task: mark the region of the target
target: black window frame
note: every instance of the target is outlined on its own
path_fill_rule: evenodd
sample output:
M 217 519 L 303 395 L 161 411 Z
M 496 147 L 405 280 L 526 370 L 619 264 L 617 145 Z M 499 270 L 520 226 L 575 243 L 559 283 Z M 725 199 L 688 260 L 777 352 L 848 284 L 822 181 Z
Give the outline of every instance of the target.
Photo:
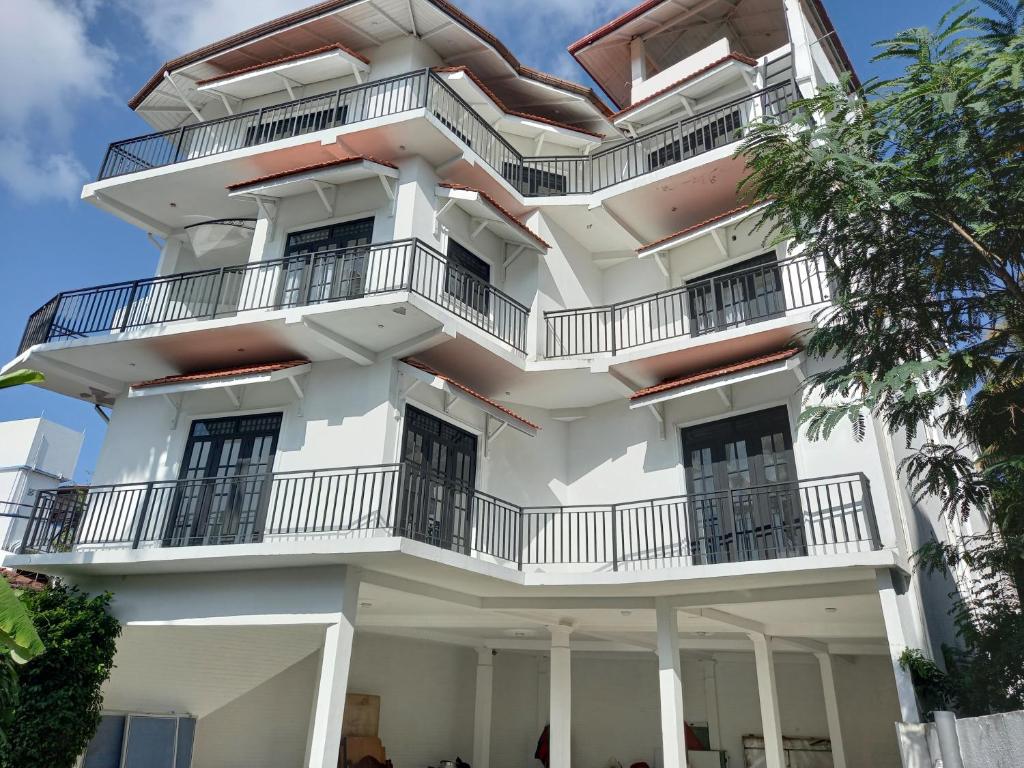
M 491 265 L 485 260 L 450 236 L 447 246 L 444 286 L 444 293 L 482 315 L 489 315 L 491 303 Z

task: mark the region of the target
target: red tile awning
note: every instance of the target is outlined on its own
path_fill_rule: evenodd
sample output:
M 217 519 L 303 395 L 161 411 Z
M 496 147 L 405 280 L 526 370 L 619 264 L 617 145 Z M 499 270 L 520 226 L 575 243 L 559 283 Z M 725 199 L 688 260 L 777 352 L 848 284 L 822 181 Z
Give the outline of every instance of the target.
M 437 185 L 443 189 L 474 193 L 484 201 L 505 220 L 540 246 L 542 250 L 549 250 L 551 246 L 515 216 L 501 205 L 485 191 L 464 185 L 450 182 L 442 182 Z
M 196 86 L 203 86 L 208 85 L 277 66 L 296 62 L 334 52 L 340 52 L 369 66 L 370 60 L 366 57 L 338 43 L 337 43 L 285 56 L 272 60 L 222 73 L 213 77 L 196 81 Z
M 324 171 L 353 164 L 366 162 L 382 166 L 394 170 L 398 170 L 398 166 L 390 162 L 369 156 L 352 156 L 295 168 L 258 177 L 228 185 L 226 189 L 231 192 L 236 192 L 251 187 L 263 185 L 290 177 L 305 174 L 310 174 L 320 171 Z
M 744 216 L 764 205 L 764 203 L 749 203 L 729 210 L 679 230 L 655 241 L 646 244 L 637 249 L 637 253 L 643 256 L 655 251 L 672 242 L 704 231 L 708 231 L 728 220 Z
M 802 350 L 798 348 L 786 348 L 774 352 L 689 374 L 638 390 L 630 397 L 630 401 L 638 401 L 656 395 L 711 381 L 723 377 L 738 373 L 755 369 L 792 358 L 799 354 Z
M 532 434 L 541 428 L 513 411 L 451 377 L 438 371 L 425 363 L 414 358 L 407 358 L 401 361 L 409 366 L 430 376 L 439 379 L 465 395 L 492 409 L 497 411 L 516 423 L 508 422 L 513 426 L 520 428 L 525 427 L 528 434 Z
M 308 365 L 309 360 L 291 360 L 291 361 L 244 365 L 221 369 L 174 375 L 134 384 L 132 388 L 136 390 L 183 384 L 197 383 L 274 373 Z

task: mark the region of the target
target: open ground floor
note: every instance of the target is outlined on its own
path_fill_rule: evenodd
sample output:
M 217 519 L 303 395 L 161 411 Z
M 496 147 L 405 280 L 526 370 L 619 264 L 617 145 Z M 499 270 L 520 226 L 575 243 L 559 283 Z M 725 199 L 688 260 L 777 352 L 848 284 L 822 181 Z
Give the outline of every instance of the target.
M 423 580 L 351 566 L 83 579 L 84 588 L 119 587 L 114 606 L 125 626 L 111 678 L 104 689 L 104 724 L 85 759 L 84 768 L 332 768 L 339 766 L 425 768 L 460 759 L 478 768 L 604 768 L 645 763 L 652 768 L 901 766 L 894 723 L 916 719 L 916 704 L 892 656 L 906 644 L 903 599 L 890 571 L 851 568 L 825 575 L 737 577 L 713 584 L 634 583 L 531 590 L 461 578 L 459 574 L 428 567 Z

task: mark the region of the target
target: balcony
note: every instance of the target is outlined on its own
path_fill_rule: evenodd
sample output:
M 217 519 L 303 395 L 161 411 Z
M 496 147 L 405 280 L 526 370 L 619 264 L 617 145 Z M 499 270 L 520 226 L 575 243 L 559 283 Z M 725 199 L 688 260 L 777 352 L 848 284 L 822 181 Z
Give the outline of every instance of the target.
M 550 566 L 607 569 L 700 565 L 880 550 L 868 479 L 861 473 L 625 503 L 579 506 L 523 507 L 410 465 L 392 465 L 62 489 L 41 492 L 22 546 L 25 553 L 62 553 L 85 549 L 128 549 L 305 541 L 320 537 L 351 538 L 395 535 L 524 570 Z
M 239 316 L 251 312 L 276 310 L 338 302 L 403 291 L 410 292 L 472 324 L 523 354 L 526 350 L 528 308 L 453 263 L 425 242 L 409 240 L 294 256 L 288 258 L 107 285 L 58 294 L 30 317 L 18 353 L 38 344 L 113 334 L 180 321 L 196 321 Z
M 98 176 L 102 180 L 275 142 L 284 139 L 422 110 L 452 137 L 469 148 L 524 197 L 557 196 L 592 193 L 684 161 L 739 140 L 745 125 L 766 116 L 788 121 L 796 90 L 791 82 L 782 83 L 584 157 L 527 157 L 520 153 L 436 74 L 429 71 L 415 72 L 227 117 L 110 144 Z
M 618 353 L 645 345 L 679 338 L 699 336 L 783 317 L 790 311 L 808 308 L 826 303 L 831 295 L 824 265 L 814 259 L 795 257 L 729 273 L 708 279 L 689 282 L 684 286 L 605 306 L 545 312 L 547 358 L 561 358 Z

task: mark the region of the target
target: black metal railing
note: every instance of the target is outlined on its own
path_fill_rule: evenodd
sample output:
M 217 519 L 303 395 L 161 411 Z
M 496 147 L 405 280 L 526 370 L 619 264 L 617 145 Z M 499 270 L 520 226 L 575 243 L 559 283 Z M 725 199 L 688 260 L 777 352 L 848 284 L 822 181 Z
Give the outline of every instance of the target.
M 625 503 L 578 506 L 523 507 L 412 465 L 396 464 L 365 467 L 242 475 L 41 491 L 24 539 L 23 552 L 60 554 L 74 549 L 168 547 L 284 541 L 330 534 L 350 536 L 395 535 L 465 554 L 493 558 L 516 567 L 585 565 L 618 568 L 649 564 L 698 565 L 870 550 L 881 548 L 868 479 L 861 473 L 779 483 L 716 493 L 694 494 Z
M 280 309 L 343 301 L 399 291 L 410 291 L 482 329 L 522 353 L 526 348 L 528 308 L 454 263 L 422 240 L 407 240 L 292 256 L 283 259 L 126 282 L 62 293 L 34 313 L 29 320 L 18 352 L 40 343 L 109 334 L 177 321 L 222 318 L 252 311 Z
M 33 506 L 16 502 L 0 501 L 0 530 L 3 530 L 3 535 L 0 539 L 0 551 L 14 552 L 20 549 L 22 536 L 31 518 Z
M 277 105 L 110 144 L 99 174 L 101 180 L 321 131 L 423 109 L 433 121 L 473 151 L 525 197 L 591 193 L 689 159 L 738 140 L 750 121 L 765 117 L 788 121 L 797 90 L 789 79 L 641 136 L 620 142 L 588 156 L 525 157 L 435 73 L 429 70 L 409 73 Z
M 656 342 L 687 336 L 696 336 L 780 317 L 790 310 L 807 308 L 827 302 L 831 295 L 825 267 L 819 260 L 803 257 L 792 257 L 702 280 L 692 281 L 681 287 L 605 306 L 552 311 L 545 312 L 546 357 L 555 358 L 618 352 Z

